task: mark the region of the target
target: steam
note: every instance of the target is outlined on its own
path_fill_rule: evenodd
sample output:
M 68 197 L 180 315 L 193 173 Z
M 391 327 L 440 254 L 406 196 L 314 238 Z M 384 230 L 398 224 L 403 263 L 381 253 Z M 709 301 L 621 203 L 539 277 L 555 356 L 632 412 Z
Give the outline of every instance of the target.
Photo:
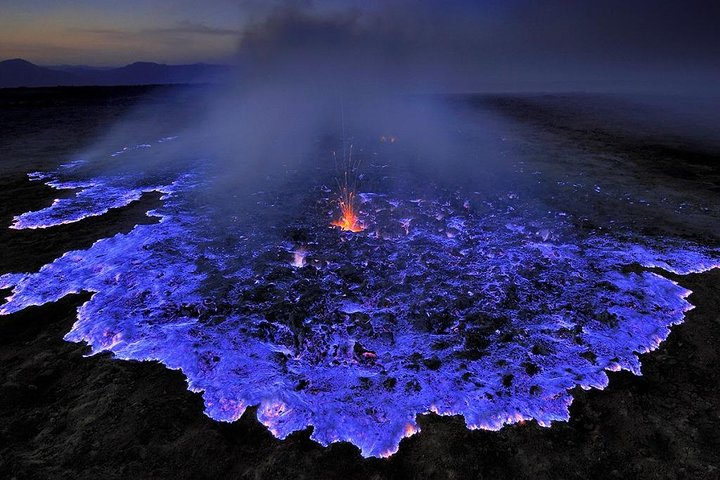
M 245 198 L 259 190 L 284 190 L 284 185 L 305 175 L 308 185 L 318 182 L 334 186 L 334 155 L 352 142 L 363 166 L 369 169 L 374 163 L 381 148 L 408 172 L 441 181 L 473 178 L 478 182 L 489 181 L 504 161 L 495 128 L 486 128 L 500 120 L 485 118 L 484 132 L 471 146 L 463 137 L 463 110 L 438 93 L 448 90 L 456 74 L 456 60 L 440 54 L 453 49 L 442 36 L 453 21 L 455 29 L 464 26 L 453 13 L 431 23 L 429 12 L 421 8 L 409 18 L 397 2 L 381 9 L 336 11 L 321 13 L 315 9 L 284 5 L 270 10 L 258 9 L 240 41 L 233 71 L 223 83 L 177 93 L 172 91 L 157 94 L 149 105 L 140 107 L 83 154 L 87 157 L 100 159 L 110 151 L 141 145 L 153 145 L 157 138 L 171 137 L 175 140 L 158 148 L 136 149 L 110 161 L 102 168 L 140 170 L 150 175 L 201 158 L 218 205 L 226 205 L 228 197 Z M 382 136 L 397 139 L 391 151 L 379 142 Z
M 452 89 L 452 79 L 458 77 L 456 58 L 448 58 L 440 52 L 451 52 L 458 37 L 444 41 L 443 32 L 466 26 L 452 12 L 434 21 L 422 6 L 409 17 L 399 2 L 391 2 L 389 6 L 373 10 L 348 10 L 323 14 L 311 9 L 288 7 L 276 9 L 249 26 L 240 42 L 236 62 L 236 78 L 210 102 L 208 115 L 203 123 L 215 137 L 216 155 L 224 158 L 225 177 L 266 178 L 283 170 L 311 171 L 323 164 L 331 166 L 331 151 L 340 149 L 352 140 L 357 146 L 357 154 L 369 161 L 376 152 L 378 138 L 389 136 L 398 139 L 394 162 L 410 162 L 406 167 L 409 171 L 434 175 L 450 171 L 461 178 L 468 170 L 484 171 L 496 170 L 502 157 L 495 134 L 489 134 L 470 148 L 460 137 L 463 111 L 438 93 Z
M 365 168 L 391 157 L 396 166 L 414 175 L 478 191 L 515 180 L 509 168 L 515 159 L 503 143 L 501 132 L 507 121 L 454 101 L 445 94 L 484 90 L 521 88 L 524 76 L 538 81 L 540 70 L 552 70 L 552 61 L 543 69 L 536 68 L 546 57 L 536 51 L 544 45 L 555 48 L 552 35 L 540 39 L 538 29 L 508 8 L 486 15 L 493 8 L 492 1 L 480 8 L 457 2 L 389 2 L 373 2 L 362 8 L 330 8 L 306 2 L 243 2 L 249 14 L 234 60 L 235 68 L 223 83 L 202 89 L 162 95 L 118 124 L 83 155 L 98 159 L 109 152 L 171 136 L 178 139 L 160 149 L 138 150 L 123 156 L 121 163 L 111 159 L 107 168 L 140 169 L 150 174 L 197 159 L 202 159 L 219 204 L 226 204 L 227 197 L 244 197 L 260 190 L 283 190 L 283 185 L 302 177 L 334 186 L 326 171 L 334 169 L 333 153 L 352 141 Z M 500 32 L 495 21 L 505 15 L 508 29 L 517 29 L 517 39 L 509 32 Z M 377 143 L 380 137 L 396 138 L 391 151 Z

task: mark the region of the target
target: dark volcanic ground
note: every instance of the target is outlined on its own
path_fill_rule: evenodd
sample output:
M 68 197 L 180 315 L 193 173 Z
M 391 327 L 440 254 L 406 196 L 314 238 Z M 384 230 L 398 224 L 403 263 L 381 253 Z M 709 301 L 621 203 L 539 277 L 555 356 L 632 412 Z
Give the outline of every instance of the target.
M 460 478 L 720 478 L 720 366 L 720 270 L 675 279 L 694 292 L 689 300 L 696 306 L 657 351 L 643 356 L 643 377 L 624 372 L 610 374 L 610 385 L 605 391 L 575 391 L 570 422 L 540 429 L 534 422 L 506 427 L 498 432 L 468 431 L 460 417 L 420 416 L 421 433 L 403 441 L 399 452 L 388 460 L 362 459 L 357 448 L 344 443 L 325 448 L 309 440 L 307 430 L 278 441 L 256 419 L 252 408 L 235 424 L 221 424 L 204 416 L 201 396 L 187 391 L 183 376 L 158 364 L 116 361 L 105 355 L 84 358 L 85 346 L 62 341 L 75 319 L 75 308 L 88 297 L 75 295 L 49 306 L 32 308 L 0 320 L 0 478 Z M 582 151 L 621 156 L 651 183 L 720 205 L 720 149 L 703 138 L 701 128 L 670 137 L 664 129 L 639 129 L 640 121 L 617 122 L 603 100 L 574 97 L 478 98 L 474 100 Z M 9 225 L 12 215 L 45 206 L 55 194 L 48 187 L 26 181 L 25 172 L 52 167 L 92 140 L 141 99 L 170 109 L 157 89 L 74 89 L 70 90 L 0 91 L 0 225 Z M 44 232 L 0 230 L 0 271 L 31 271 L 69 249 L 86 248 L 96 239 L 132 228 L 136 223 L 152 221 L 143 215 L 158 199 L 148 194 L 141 201 L 99 217 Z M 704 224 L 701 218 L 657 218 L 657 229 L 717 243 L 720 227 Z

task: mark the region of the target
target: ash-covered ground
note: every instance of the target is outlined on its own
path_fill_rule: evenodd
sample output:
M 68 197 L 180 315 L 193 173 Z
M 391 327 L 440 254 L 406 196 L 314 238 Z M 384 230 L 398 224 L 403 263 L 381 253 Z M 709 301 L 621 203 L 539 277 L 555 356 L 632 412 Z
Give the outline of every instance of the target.
M 508 158 L 502 168 L 468 172 L 464 183 L 440 171 L 415 168 L 402 142 L 373 137 L 355 139 L 362 160 L 359 209 L 365 230 L 354 234 L 329 226 L 336 215 L 332 163 L 316 160 L 236 204 L 212 200 L 217 191 L 203 189 L 205 163 L 192 162 L 150 178 L 122 168 L 100 173 L 74 161 L 73 151 L 103 130 L 94 122 L 121 114 L 136 94 L 160 104 L 158 110 L 181 108 L 155 91 L 45 91 L 4 93 L 3 151 L 7 160 L 3 216 L 10 229 L 2 231 L 4 286 L 16 288 L 3 317 L 3 464 L 10 477 L 114 476 L 163 477 L 438 477 L 707 477 L 715 476 L 718 416 L 715 340 L 719 335 L 717 269 L 694 275 L 717 264 L 719 190 L 718 145 L 699 128 L 671 131 L 655 118 L 659 112 L 611 97 L 454 97 L 447 101 L 464 104 L 457 139 L 481 150 L 488 135 L 475 136 L 487 111 L 506 120 L 501 131 L 491 136 Z M 150 143 L 129 143 L 106 155 L 117 160 L 174 142 L 171 130 Z M 157 364 L 118 361 L 103 351 L 131 360 L 154 360 L 183 371 L 196 395 L 186 391 L 183 375 Z M 43 184 L 80 188 L 60 197 Z M 413 433 L 389 460 L 361 459 L 395 452 L 401 439 Z M 96 355 L 84 358 L 87 347 L 62 341 L 87 341 Z M 29 163 L 33 150 L 47 155 Z M 58 119 L 82 117 L 69 126 Z

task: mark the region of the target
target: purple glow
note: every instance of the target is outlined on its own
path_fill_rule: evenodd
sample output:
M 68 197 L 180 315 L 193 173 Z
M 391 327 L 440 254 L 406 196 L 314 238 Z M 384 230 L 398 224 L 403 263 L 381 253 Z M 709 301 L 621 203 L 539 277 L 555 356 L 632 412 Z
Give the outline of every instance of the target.
M 259 405 L 258 418 L 279 439 L 312 425 L 312 438 L 323 445 L 345 440 L 358 446 L 364 456 L 387 456 L 397 451 L 401 439 L 418 431 L 417 414 L 463 415 L 468 427 L 495 430 L 517 421 L 535 419 L 541 426 L 568 419 L 572 387 L 603 389 L 609 382 L 605 371 L 624 369 L 640 375 L 639 354 L 655 349 L 692 306 L 685 300 L 690 292 L 653 271 L 624 272 L 631 263 L 682 274 L 719 267 L 716 252 L 669 239 L 662 242 L 601 234 L 579 235 L 561 212 L 530 215 L 527 208 L 513 208 L 517 195 L 503 195 L 485 213 L 475 213 L 466 201 L 404 200 L 381 194 L 363 194 L 361 207 L 367 227 L 362 234 L 346 234 L 327 227 L 329 219 L 312 211 L 305 216 L 316 232 L 304 246 L 248 224 L 220 230 L 190 206 L 190 198 L 201 185 L 194 175 L 186 174 L 160 185 L 138 189 L 135 177 L 99 177 L 83 185 L 80 194 L 39 211 L 19 216 L 13 228 L 47 227 L 103 213 L 150 189 L 164 193 L 162 207 L 150 214 L 162 218 L 158 224 L 136 226 L 131 232 L 100 240 L 87 250 L 68 252 L 36 273 L 0 275 L 0 287 L 14 289 L 0 311 L 4 315 L 83 291 L 93 292 L 92 298 L 78 309 L 78 318 L 66 340 L 89 343 L 93 354 L 108 350 L 121 359 L 156 361 L 185 373 L 190 391 L 202 392 L 207 415 L 219 421 L 236 421 L 250 405 Z M 77 188 L 52 176 L 56 188 Z M 316 195 L 330 208 L 330 201 L 319 188 Z

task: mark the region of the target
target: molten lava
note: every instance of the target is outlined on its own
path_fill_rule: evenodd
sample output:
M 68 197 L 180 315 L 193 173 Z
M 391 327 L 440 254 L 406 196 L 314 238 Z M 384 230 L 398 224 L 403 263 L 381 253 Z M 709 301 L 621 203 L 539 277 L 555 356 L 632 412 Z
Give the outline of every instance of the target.
M 357 172 L 359 165 L 359 161 L 353 159 L 352 153 L 353 149 L 350 144 L 349 153 L 343 152 L 343 161 L 342 172 L 338 179 L 339 201 L 341 215 L 340 219 L 332 222 L 331 224 L 340 228 L 345 231 L 356 232 L 363 231 L 365 227 L 359 219 L 356 206 L 356 196 L 358 176 Z
M 345 231 L 349 231 L 357 233 L 363 231 L 365 227 L 359 219 L 355 205 L 355 192 L 346 186 L 342 186 L 339 203 L 341 212 L 341 218 L 332 222 L 332 225 L 340 228 Z

